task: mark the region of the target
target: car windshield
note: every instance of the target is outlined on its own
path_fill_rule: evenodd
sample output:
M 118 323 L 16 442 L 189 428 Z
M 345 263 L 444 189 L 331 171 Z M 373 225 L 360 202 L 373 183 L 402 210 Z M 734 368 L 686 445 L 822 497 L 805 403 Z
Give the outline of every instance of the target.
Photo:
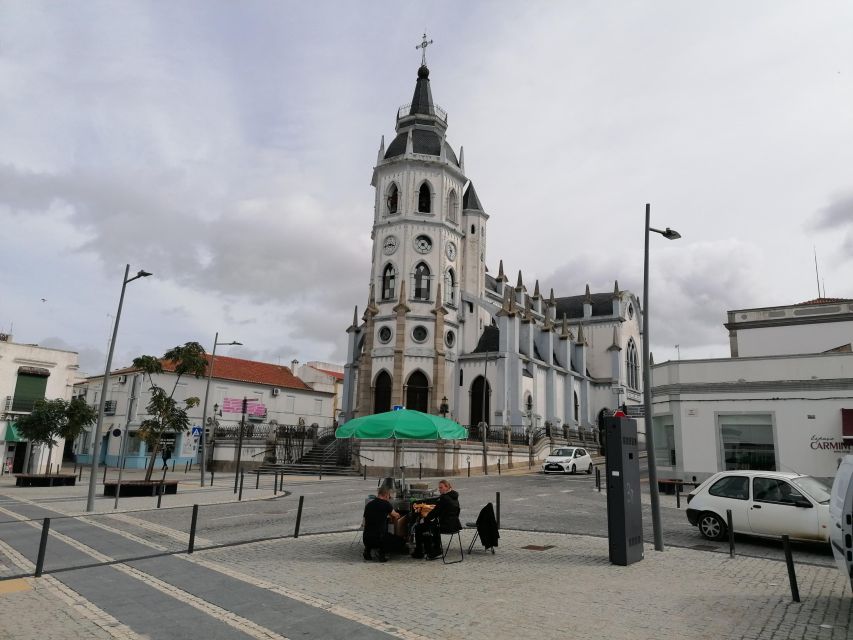
M 557 449 L 550 455 L 561 457 L 571 457 L 575 451 L 573 449 Z
M 796 478 L 791 479 L 792 484 L 801 489 L 811 496 L 818 502 L 822 504 L 829 503 L 831 488 L 821 481 L 809 476 L 801 476 Z

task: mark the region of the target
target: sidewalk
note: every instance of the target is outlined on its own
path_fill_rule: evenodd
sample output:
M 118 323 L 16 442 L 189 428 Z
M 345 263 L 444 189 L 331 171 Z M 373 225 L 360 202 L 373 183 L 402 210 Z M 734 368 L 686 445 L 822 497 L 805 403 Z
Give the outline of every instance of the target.
M 524 637 L 535 638 L 582 637 L 595 640 L 770 639 L 807 638 L 830 640 L 848 638 L 853 618 L 853 599 L 845 579 L 837 570 L 810 566 L 797 566 L 802 603 L 792 603 L 784 563 L 671 548 L 660 554 L 647 545 L 645 560 L 626 568 L 608 564 L 606 540 L 595 537 L 503 531 L 496 555 L 479 550 L 455 566 L 396 557 L 386 564 L 365 563 L 351 533 L 317 535 L 197 553 L 176 560 L 220 575 L 261 590 L 256 593 L 320 609 L 358 628 L 370 627 L 404 640 L 497 640 Z M 65 597 L 44 578 L 19 582 L 13 593 L 0 593 L 0 638 L 147 638 L 144 629 L 130 629 L 90 603 Z M 297 621 L 283 614 L 270 618 L 267 606 L 265 628 L 276 626 L 277 637 L 293 637 Z M 332 638 L 330 629 L 317 628 L 315 633 L 301 637 Z M 463 540 L 467 547 L 472 531 L 464 531 Z M 232 610 L 242 605 L 235 599 Z M 45 609 L 56 615 L 43 616 Z

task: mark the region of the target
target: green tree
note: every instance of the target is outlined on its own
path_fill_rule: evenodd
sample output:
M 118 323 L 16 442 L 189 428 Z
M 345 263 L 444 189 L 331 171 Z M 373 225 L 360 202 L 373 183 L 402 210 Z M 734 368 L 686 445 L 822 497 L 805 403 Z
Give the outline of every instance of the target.
M 162 359 L 146 355 L 134 359 L 133 367 L 139 369 L 148 380 L 151 399 L 146 408 L 149 417 L 142 422 L 138 431 L 139 437 L 145 441 L 151 453 L 145 479 L 150 482 L 163 434 L 186 431 L 190 423 L 187 410 L 198 405 L 201 401 L 196 397 L 187 398 L 181 403 L 173 398 L 181 378 L 185 375 L 193 375 L 197 378 L 205 374 L 207 367 L 206 353 L 198 342 L 189 342 L 181 346 L 175 347 L 167 351 Z M 164 373 L 163 362 L 169 362 L 174 364 L 175 381 L 170 392 L 157 384 L 152 376 Z
M 24 416 L 17 421 L 17 428 L 20 434 L 32 443 L 46 445 L 49 453 L 47 462 L 46 473 L 50 472 L 53 448 L 57 443 L 57 438 L 63 438 L 67 440 L 75 440 L 86 427 L 95 423 L 97 418 L 97 411 L 91 407 L 81 398 L 75 398 L 70 401 L 58 398 L 53 400 L 36 400 L 32 412 Z

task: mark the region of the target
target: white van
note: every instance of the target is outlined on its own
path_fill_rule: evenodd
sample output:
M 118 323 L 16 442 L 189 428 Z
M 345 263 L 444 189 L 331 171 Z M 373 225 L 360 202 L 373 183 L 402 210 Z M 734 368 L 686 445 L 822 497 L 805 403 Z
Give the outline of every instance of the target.
M 849 577 L 853 589 L 853 455 L 847 455 L 839 467 L 833 485 L 830 502 L 830 543 L 839 568 L 845 576 Z

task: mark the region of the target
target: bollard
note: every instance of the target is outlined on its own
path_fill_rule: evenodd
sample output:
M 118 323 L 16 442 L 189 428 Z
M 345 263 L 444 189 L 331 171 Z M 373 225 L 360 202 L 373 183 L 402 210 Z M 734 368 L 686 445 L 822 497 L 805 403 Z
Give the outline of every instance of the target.
M 210 473 L 210 486 L 213 486 L 214 482 L 214 470 L 211 470 Z
M 801 602 L 800 598 L 795 570 L 790 546 L 789 535 L 783 535 L 782 538 L 789 580 L 793 602 Z
M 733 520 L 732 511 L 728 508 L 726 512 L 727 517 L 727 521 L 729 542 L 729 548 L 730 558 L 734 558 L 735 550 L 734 535 Z
M 498 471 L 499 477 L 501 474 L 501 461 L 499 457 L 497 467 L 498 467 Z
M 260 473 L 256 472 L 256 490 L 260 489 L 259 488 L 259 481 Z
M 157 503 L 156 508 L 161 508 L 162 497 L 164 492 L 164 486 L 161 482 L 158 488 L 157 495 Z
M 176 471 L 175 470 L 175 465 L 176 461 L 174 458 L 172 461 L 172 472 Z
M 190 459 L 188 468 L 189 472 L 192 472 L 193 468 L 193 461 L 191 460 Z
M 322 480 L 323 468 L 322 463 L 322 459 L 319 468 L 319 480 Z
M 107 466 L 105 462 L 104 466 L 103 479 L 102 484 L 106 482 L 107 474 Z
M 419 462 L 419 474 L 418 476 L 419 480 L 422 479 L 422 464 L 423 463 Z
M 50 518 L 44 518 L 43 524 L 35 569 L 34 577 L 41 577 L 42 573 L 46 550 L 49 533 L 50 522 Z
M 596 465 L 595 472 L 595 482 L 598 492 L 601 492 L 601 479 L 600 468 Z
M 675 488 L 676 494 L 676 503 L 677 509 L 680 509 L 680 491 L 681 487 L 680 483 L 676 482 Z
M 283 487 L 284 483 L 284 479 L 285 475 L 283 471 L 280 475 L 280 480 L 279 491 L 283 493 L 284 491 Z
M 300 496 L 298 506 L 297 516 L 294 533 L 294 538 L 298 538 L 301 521 L 302 513 L 303 508 L 304 496 Z
M 364 465 L 363 468 L 363 479 L 366 480 L 367 478 L 367 465 Z
M 277 495 L 279 477 L 278 479 L 278 472 L 276 471 L 274 476 L 274 480 L 273 489 L 274 496 Z
M 77 475 L 78 467 L 77 463 L 75 463 L 74 466 L 74 473 L 75 477 Z M 1 468 L 0 470 L 2 470 Z
M 197 523 L 198 509 L 198 504 L 194 504 L 191 519 L 190 531 L 189 538 L 188 549 L 187 553 L 192 554 L 194 550 L 194 546 L 196 530 Z
M 468 460 L 467 465 L 467 475 L 470 479 L 471 472 L 470 467 L 470 460 Z
M 79 468 L 79 477 L 78 479 L 81 483 L 82 481 L 83 465 L 81 464 Z
M 239 484 L 239 488 L 238 501 L 242 501 L 242 497 L 244 478 L 244 473 L 242 469 L 241 468 L 240 475 Z
M 499 531 L 500 527 L 500 492 L 496 492 L 496 527 Z

